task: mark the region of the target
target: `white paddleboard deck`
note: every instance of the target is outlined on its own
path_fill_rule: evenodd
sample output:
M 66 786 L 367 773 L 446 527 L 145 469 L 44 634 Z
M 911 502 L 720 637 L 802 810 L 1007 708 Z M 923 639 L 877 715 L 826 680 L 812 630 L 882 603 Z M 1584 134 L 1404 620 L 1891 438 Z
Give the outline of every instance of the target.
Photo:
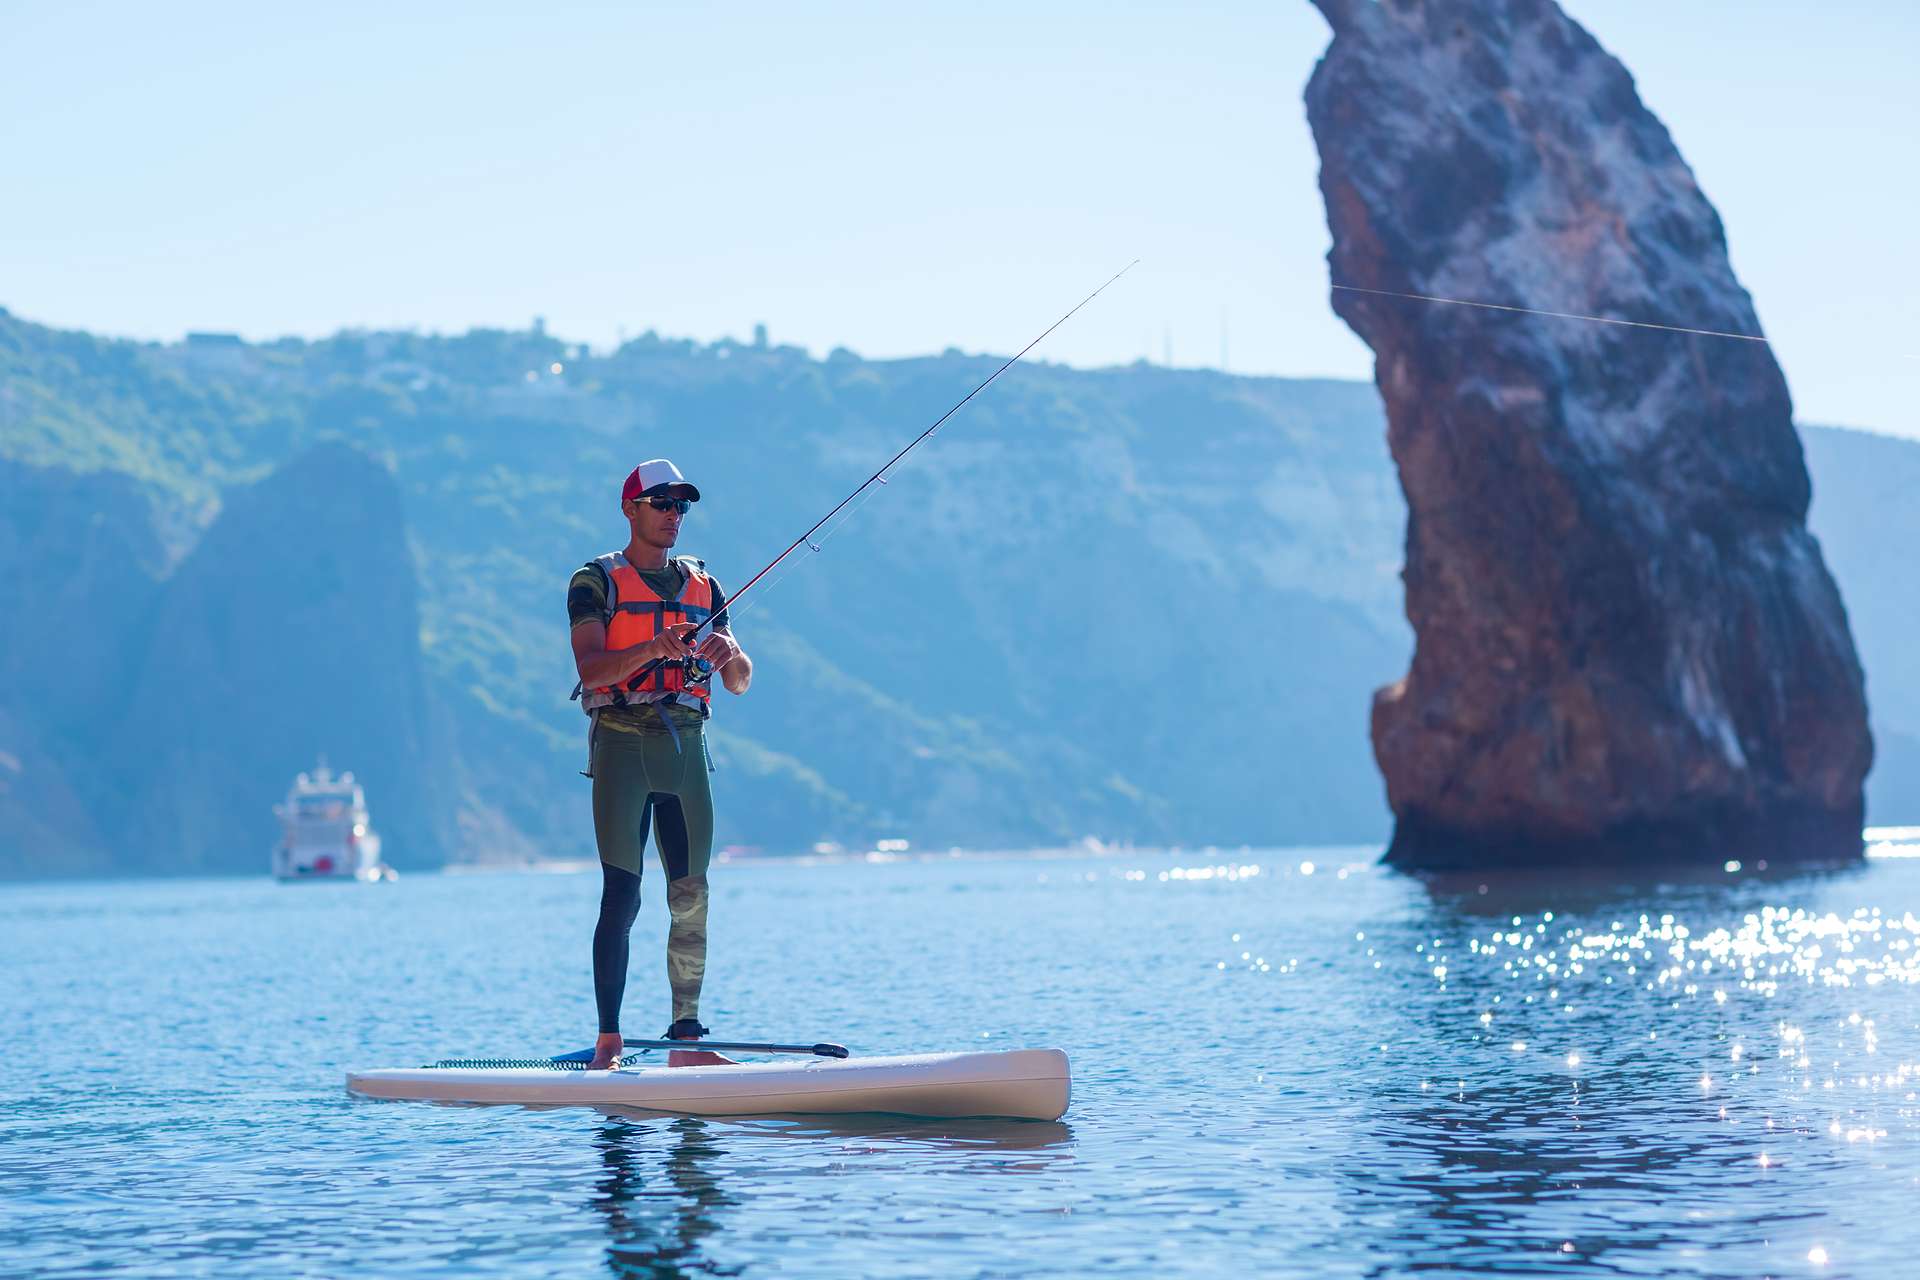
M 1070 1081 L 1068 1058 L 1058 1049 L 1021 1050 L 674 1067 L 652 1066 L 601 1071 L 534 1068 L 448 1068 L 384 1069 L 349 1073 L 348 1090 L 372 1098 L 542 1105 L 616 1105 L 689 1115 L 834 1114 L 872 1112 L 943 1118 L 998 1117 L 1057 1120 L 1069 1105 Z

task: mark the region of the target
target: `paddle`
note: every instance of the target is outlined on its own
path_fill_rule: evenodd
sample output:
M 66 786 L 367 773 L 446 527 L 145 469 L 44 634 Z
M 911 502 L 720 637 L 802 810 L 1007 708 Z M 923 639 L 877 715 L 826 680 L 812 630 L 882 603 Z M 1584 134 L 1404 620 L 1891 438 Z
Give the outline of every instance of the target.
M 851 1052 L 842 1045 L 822 1042 L 810 1045 L 696 1040 L 653 1040 L 623 1039 L 623 1046 L 628 1049 L 651 1050 L 718 1051 L 757 1053 L 803 1054 L 840 1059 L 848 1058 Z M 590 1049 L 555 1057 L 550 1060 L 557 1063 L 592 1061 L 593 1054 Z

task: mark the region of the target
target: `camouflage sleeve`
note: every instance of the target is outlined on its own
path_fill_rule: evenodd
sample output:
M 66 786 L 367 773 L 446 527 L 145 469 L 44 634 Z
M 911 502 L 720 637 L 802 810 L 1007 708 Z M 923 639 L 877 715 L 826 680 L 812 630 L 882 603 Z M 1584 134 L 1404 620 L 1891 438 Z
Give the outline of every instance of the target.
M 596 564 L 589 563 L 576 571 L 569 583 L 567 602 L 570 629 L 588 621 L 596 621 L 606 624 L 611 616 L 608 606 L 608 583 L 604 571 Z

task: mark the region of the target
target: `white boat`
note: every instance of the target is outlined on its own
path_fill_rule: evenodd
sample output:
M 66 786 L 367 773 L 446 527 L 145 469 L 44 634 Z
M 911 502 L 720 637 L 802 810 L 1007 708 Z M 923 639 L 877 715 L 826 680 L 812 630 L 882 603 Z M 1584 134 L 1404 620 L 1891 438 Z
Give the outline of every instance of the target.
M 496 1067 L 461 1065 L 354 1072 L 347 1075 L 348 1090 L 367 1097 L 469 1103 L 618 1106 L 679 1114 L 718 1116 L 805 1114 L 886 1113 L 923 1117 L 1058 1120 L 1070 1102 L 1070 1072 L 1065 1052 L 1053 1048 L 1000 1051 L 692 1066 L 653 1066 L 595 1071 L 555 1064 Z
M 272 851 L 272 873 L 282 881 L 392 880 L 394 873 L 381 860 L 381 839 L 371 828 L 364 793 L 351 772 L 334 775 L 323 760 L 314 772 L 298 774 L 284 802 L 274 808 L 281 825 L 281 838 Z

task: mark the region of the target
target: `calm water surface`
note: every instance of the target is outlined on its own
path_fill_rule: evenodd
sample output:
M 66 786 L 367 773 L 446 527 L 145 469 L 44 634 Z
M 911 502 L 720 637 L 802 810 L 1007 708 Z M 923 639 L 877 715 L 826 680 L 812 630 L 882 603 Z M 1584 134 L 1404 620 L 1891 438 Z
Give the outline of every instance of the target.
M 861 1052 L 1058 1044 L 1075 1064 L 1074 1104 L 1062 1123 L 725 1120 L 356 1101 L 342 1091 L 346 1069 L 476 1054 L 521 1056 L 584 1047 L 593 1029 L 586 955 L 599 878 L 586 875 L 415 876 L 369 888 L 220 881 L 27 886 L 1 889 L 0 1272 L 44 1276 L 932 1276 L 1314 1274 L 1889 1276 L 1916 1274 L 1920 1180 L 1920 859 L 1784 878 L 1734 871 L 1687 883 L 1425 882 L 1372 868 L 1368 850 L 877 864 L 738 864 L 717 869 L 707 1021 L 725 1036 L 841 1039 Z M 653 877 L 636 942 L 629 1034 L 655 1034 L 666 1021 L 659 880 Z

